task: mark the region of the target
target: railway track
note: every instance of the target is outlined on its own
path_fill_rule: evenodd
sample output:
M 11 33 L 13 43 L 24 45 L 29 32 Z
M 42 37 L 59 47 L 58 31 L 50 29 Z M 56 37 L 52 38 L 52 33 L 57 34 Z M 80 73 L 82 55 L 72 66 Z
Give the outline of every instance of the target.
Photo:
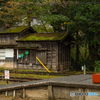
M 10 73 L 14 73 L 18 74 L 16 73 L 21 74 L 31 74 L 44 75 L 54 75 L 65 76 L 69 76 L 71 73 L 71 75 L 75 75 L 75 73 L 71 72 L 64 73 L 56 72 L 50 72 L 52 73 L 45 72 L 41 72 L 35 71 L 37 72 L 33 71 L 16 71 L 10 70 Z M 1 70 L 0 70 L 0 72 L 5 72 Z
M 16 82 L 26 82 L 31 81 L 42 80 L 42 79 L 33 78 L 29 78 L 17 77 L 10 77 L 9 81 Z M 0 76 L 0 80 L 6 80 L 4 77 Z

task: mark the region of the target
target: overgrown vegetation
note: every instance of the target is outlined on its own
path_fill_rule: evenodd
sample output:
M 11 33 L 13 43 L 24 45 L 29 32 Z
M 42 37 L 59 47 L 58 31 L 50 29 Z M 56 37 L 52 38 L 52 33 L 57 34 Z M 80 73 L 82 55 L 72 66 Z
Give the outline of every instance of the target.
M 19 27 L 12 27 L 8 29 L 1 31 L 0 32 L 1 33 L 18 33 L 22 31 L 28 27 L 26 26 L 23 26 Z
M 94 71 L 96 72 L 100 72 L 100 61 L 95 61 L 94 66 Z
M 32 41 L 45 40 L 61 40 L 69 33 L 65 32 L 67 33 L 62 32 L 64 33 L 58 33 L 54 32 L 56 33 L 39 33 L 29 34 L 22 38 L 17 41 L 21 41 L 19 40 L 24 41 Z

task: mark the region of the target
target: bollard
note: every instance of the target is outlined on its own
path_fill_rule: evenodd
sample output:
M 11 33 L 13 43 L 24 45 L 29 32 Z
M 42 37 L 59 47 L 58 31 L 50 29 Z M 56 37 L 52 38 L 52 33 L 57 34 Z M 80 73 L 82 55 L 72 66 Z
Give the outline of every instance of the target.
M 86 74 L 86 65 L 84 65 L 83 70 L 83 74 Z

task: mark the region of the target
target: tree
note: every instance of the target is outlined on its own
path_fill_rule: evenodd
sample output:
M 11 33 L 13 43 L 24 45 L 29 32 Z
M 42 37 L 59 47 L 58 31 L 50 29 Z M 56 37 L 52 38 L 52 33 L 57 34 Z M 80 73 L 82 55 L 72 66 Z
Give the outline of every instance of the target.
M 4 0 L 0 1 L 0 9 L 1 11 L 1 6 L 3 6 L 7 3 L 5 2 L 8 2 L 8 0 Z M 0 18 L 0 26 L 1 26 L 3 22 Z M 1 17 L 1 12 L 0 15 Z
M 23 21 L 22 19 L 26 17 L 27 19 L 26 18 L 26 23 L 30 24 L 29 23 L 30 21 L 33 17 L 34 16 L 36 15 L 35 8 L 36 10 L 35 1 L 33 4 L 33 0 L 24 0 L 26 1 L 20 0 L 11 0 L 13 1 L 9 1 L 4 5 L 6 6 L 2 6 L 0 12 L 0 18 L 3 23 L 2 26 L 11 27 L 11 26 L 16 24 L 17 21 L 19 23 Z
M 6 4 L 9 0 L 1 0 L 0 2 L 0 6 L 2 6 Z
M 96 4 L 96 5 L 91 4 L 89 5 L 81 5 L 80 8 L 80 12 L 77 12 L 76 17 L 75 15 L 75 19 L 79 22 L 78 23 L 80 26 L 80 28 L 84 34 L 85 38 L 88 43 L 89 49 L 89 54 L 90 62 L 92 63 L 90 63 L 92 67 L 91 69 L 93 70 L 93 64 L 95 60 L 96 62 L 97 58 L 98 52 L 100 45 L 100 39 L 98 37 L 100 36 L 99 34 L 100 28 L 99 30 L 100 24 L 100 19 L 99 21 L 100 11 L 100 4 Z
M 82 42 L 82 40 L 85 41 L 86 47 L 88 43 L 89 49 L 89 53 L 90 63 L 92 67 L 91 68 L 93 71 L 93 62 L 98 59 L 97 54 L 98 56 L 100 51 L 99 49 L 100 45 L 100 41 L 98 37 L 100 37 L 99 32 L 100 34 L 100 28 L 99 30 L 100 24 L 100 8 L 100 4 L 98 4 L 99 0 L 90 0 L 92 1 L 86 0 L 88 1 L 83 0 L 79 1 L 81 0 L 64 1 L 64 4 L 63 2 L 59 0 L 59 3 L 57 0 L 56 2 L 51 8 L 47 6 L 49 13 L 48 13 L 43 16 L 44 20 L 53 26 L 54 30 L 62 31 L 60 25 L 62 24 L 63 26 L 65 22 L 67 23 L 65 27 L 66 27 L 64 31 L 70 31 L 68 32 L 73 33 L 73 37 L 74 35 L 76 39 L 78 44 L 77 43 L 76 49 L 77 47 L 76 58 L 77 62 L 79 61 L 79 46 Z M 59 19 L 64 17 L 66 19 L 62 21 L 59 21 L 62 19 Z M 79 63 L 75 63 L 77 64 Z M 60 16 L 62 17 L 59 17 Z

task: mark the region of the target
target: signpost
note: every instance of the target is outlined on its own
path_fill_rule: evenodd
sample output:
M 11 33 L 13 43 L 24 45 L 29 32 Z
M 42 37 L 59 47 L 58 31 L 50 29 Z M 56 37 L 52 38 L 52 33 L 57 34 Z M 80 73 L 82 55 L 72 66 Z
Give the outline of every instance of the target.
M 9 74 L 9 70 L 5 70 L 5 79 L 7 79 L 6 83 L 7 82 L 8 85 L 8 80 L 10 75 Z
M 83 74 L 86 74 L 86 65 L 84 65 L 83 67 L 82 65 Z

